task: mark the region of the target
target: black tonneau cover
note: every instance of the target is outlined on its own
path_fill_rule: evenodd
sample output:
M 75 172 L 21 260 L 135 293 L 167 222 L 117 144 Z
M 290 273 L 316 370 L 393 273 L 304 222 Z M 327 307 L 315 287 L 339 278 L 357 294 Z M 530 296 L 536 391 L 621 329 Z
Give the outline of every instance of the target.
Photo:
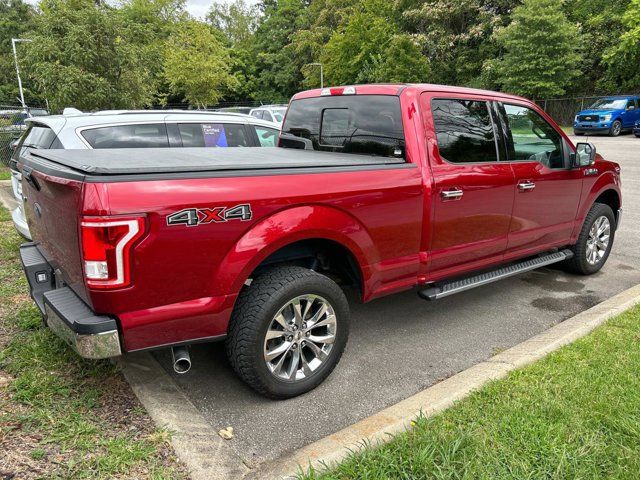
M 180 173 L 293 169 L 302 169 L 318 167 L 338 167 L 379 166 L 405 164 L 405 159 L 354 154 L 348 154 L 284 148 L 203 148 L 108 149 L 86 150 L 31 150 L 30 154 L 37 159 L 43 159 L 83 174 L 93 176 L 161 174 L 172 174 Z

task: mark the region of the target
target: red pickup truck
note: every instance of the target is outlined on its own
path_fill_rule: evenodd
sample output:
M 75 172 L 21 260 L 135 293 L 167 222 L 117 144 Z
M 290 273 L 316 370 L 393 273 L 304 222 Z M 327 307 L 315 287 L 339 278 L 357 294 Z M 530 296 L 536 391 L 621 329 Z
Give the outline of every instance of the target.
M 33 298 L 42 311 L 48 326 L 85 358 L 103 358 L 146 349 L 173 348 L 176 372 L 190 368 L 188 345 L 225 339 L 230 363 L 242 379 L 261 394 L 276 398 L 294 397 L 315 387 L 331 373 L 345 348 L 349 328 L 349 308 L 344 291 L 351 288 L 363 302 L 414 287 L 424 299 L 433 300 L 558 261 L 577 274 L 593 274 L 606 263 L 621 216 L 620 167 L 599 157 L 590 143 L 573 144 L 545 113 L 529 100 L 500 93 L 432 85 L 363 85 L 307 91 L 292 97 L 277 148 L 96 150 L 27 150 L 19 158 L 28 223 L 35 242 L 21 246 L 21 255 Z

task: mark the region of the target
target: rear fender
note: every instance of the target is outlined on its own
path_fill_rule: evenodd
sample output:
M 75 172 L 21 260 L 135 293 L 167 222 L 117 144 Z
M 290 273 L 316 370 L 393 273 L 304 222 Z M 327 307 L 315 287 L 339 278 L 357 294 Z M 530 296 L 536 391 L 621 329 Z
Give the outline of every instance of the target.
M 237 294 L 259 264 L 269 256 L 281 248 L 295 242 L 308 239 L 325 239 L 334 241 L 346 247 L 353 255 L 357 261 L 362 275 L 362 292 L 367 298 L 370 272 L 368 265 L 379 261 L 379 254 L 372 239 L 364 226 L 355 218 L 340 210 L 330 207 L 314 205 L 306 205 L 281 211 L 263 220 L 248 231 L 243 236 L 227 254 L 217 269 L 212 284 L 216 290 L 228 294 Z

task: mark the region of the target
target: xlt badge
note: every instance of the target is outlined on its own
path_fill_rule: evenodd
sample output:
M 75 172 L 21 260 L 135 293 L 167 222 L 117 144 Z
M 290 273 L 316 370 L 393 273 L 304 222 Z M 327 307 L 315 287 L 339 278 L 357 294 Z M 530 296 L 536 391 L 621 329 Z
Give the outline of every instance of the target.
M 166 217 L 167 225 L 179 225 L 196 226 L 202 224 L 228 222 L 226 221 L 237 220 L 246 221 L 251 220 L 252 216 L 251 208 L 249 204 L 241 204 L 230 208 L 224 207 L 202 208 L 190 208 L 181 210 Z

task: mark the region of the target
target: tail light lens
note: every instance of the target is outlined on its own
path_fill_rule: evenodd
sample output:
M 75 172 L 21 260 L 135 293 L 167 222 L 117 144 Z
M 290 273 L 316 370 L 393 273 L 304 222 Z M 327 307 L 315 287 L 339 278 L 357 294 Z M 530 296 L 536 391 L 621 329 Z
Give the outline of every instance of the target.
M 144 232 L 144 221 L 143 217 L 131 218 L 120 218 L 84 217 L 81 222 L 81 233 L 84 270 L 87 286 L 94 288 L 121 288 L 131 284 L 131 248 L 134 242 L 141 237 Z

